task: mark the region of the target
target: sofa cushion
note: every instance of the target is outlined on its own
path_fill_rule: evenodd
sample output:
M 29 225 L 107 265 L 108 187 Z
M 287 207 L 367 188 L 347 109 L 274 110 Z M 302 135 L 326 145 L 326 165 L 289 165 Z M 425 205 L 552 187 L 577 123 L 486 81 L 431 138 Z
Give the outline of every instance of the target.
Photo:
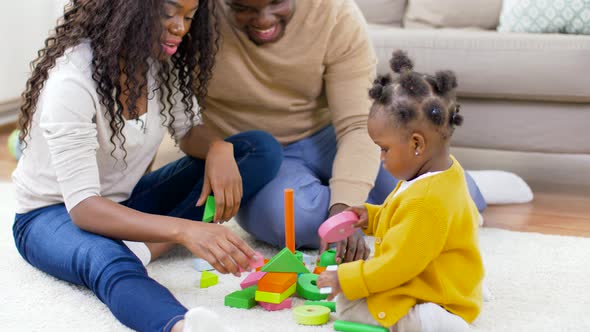
M 466 27 L 486 29 L 496 29 L 499 19 L 500 13 L 502 6 L 502 0 L 409 0 L 407 10 L 404 19 L 404 26 L 407 28 L 462 28 Z
M 464 124 L 455 130 L 452 139 L 452 145 L 462 147 L 547 153 L 590 154 L 590 132 L 587 128 L 590 121 L 590 103 L 566 103 L 502 100 L 459 98 L 461 106 L 461 112 L 464 116 Z
M 536 0 L 525 1 L 519 0 L 504 0 L 504 2 L 500 19 L 499 31 L 509 32 L 550 33 L 590 34 L 590 1 L 586 0 L 562 0 L 558 1 Z
M 551 101 L 590 102 L 590 75 L 587 75 L 590 51 L 590 36 L 578 35 L 501 33 L 494 31 L 482 31 L 451 29 L 427 30 L 415 30 L 396 28 L 380 25 L 370 25 L 369 32 L 378 56 L 378 72 L 383 73 L 389 71 L 388 62 L 394 49 L 405 49 L 414 60 L 419 71 L 432 72 L 442 69 L 451 69 L 457 73 L 459 80 L 458 95 L 481 98 L 515 99 Z
M 355 0 L 358 6 L 369 23 L 386 24 L 401 26 L 402 19 L 404 14 L 407 0 Z

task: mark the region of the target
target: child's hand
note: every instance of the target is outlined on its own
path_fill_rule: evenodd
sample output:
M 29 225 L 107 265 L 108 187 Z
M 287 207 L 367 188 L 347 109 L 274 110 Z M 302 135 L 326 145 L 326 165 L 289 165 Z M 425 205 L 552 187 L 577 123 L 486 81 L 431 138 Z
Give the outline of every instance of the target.
M 337 273 L 336 271 L 323 271 L 319 276 L 316 282 L 318 288 L 328 287 L 332 287 L 332 293 L 328 296 L 328 300 L 332 300 L 335 296 L 342 292 Z
M 365 206 L 353 206 L 355 207 L 351 207 L 347 208 L 347 211 L 351 211 L 355 213 L 359 218 L 358 223 L 357 221 L 354 225 L 355 227 L 366 228 L 368 227 L 368 212 Z

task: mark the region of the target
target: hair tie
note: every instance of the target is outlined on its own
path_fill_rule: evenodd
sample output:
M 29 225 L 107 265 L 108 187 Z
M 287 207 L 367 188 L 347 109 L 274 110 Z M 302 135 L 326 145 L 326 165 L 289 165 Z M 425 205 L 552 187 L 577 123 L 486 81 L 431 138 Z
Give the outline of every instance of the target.
M 439 108 L 438 107 L 434 107 L 436 108 L 431 109 L 431 115 L 434 119 L 434 117 L 439 117 L 441 112 Z

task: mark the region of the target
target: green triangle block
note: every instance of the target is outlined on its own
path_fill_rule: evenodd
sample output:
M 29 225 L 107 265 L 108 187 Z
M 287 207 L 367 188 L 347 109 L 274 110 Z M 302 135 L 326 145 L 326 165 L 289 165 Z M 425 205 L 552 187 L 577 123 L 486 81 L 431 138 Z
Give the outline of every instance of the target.
M 203 216 L 202 221 L 207 223 L 213 221 L 213 218 L 215 214 L 215 200 L 213 196 L 208 196 L 206 202 Z
M 285 248 L 271 258 L 269 262 L 261 268 L 261 271 L 266 272 L 279 272 L 302 273 L 309 273 L 309 271 L 303 264 L 288 248 Z

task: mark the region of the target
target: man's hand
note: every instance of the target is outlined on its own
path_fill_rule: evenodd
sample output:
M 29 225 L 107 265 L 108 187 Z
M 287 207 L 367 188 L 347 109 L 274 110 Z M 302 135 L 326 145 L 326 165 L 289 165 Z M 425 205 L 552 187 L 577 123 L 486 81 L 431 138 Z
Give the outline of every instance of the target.
M 213 191 L 216 204 L 214 222 L 221 223 L 230 219 L 237 214 L 243 194 L 242 179 L 237 165 L 233 155 L 233 144 L 223 141 L 216 141 L 210 146 L 205 163 L 205 170 L 202 191 L 196 205 L 200 206 L 204 204 L 209 194 Z
M 359 230 L 346 239 L 337 243 L 336 254 L 336 263 L 339 264 L 343 262 L 347 262 L 369 258 L 370 250 L 364 239 L 364 234 Z M 364 209 L 364 207 L 356 207 L 350 208 L 344 204 L 334 204 L 330 210 L 330 217 L 345 210 L 351 210 L 359 215 L 359 219 L 363 217 L 357 212 L 360 209 Z M 328 249 L 329 245 L 330 244 L 321 239 L 319 251 L 319 256 Z M 365 208 L 365 219 L 367 219 L 367 214 Z
M 338 276 L 336 271 L 325 271 L 321 273 L 316 282 L 318 288 L 331 287 L 333 292 L 328 296 L 328 300 L 332 300 L 335 296 L 342 292 L 341 286 L 339 282 Z

